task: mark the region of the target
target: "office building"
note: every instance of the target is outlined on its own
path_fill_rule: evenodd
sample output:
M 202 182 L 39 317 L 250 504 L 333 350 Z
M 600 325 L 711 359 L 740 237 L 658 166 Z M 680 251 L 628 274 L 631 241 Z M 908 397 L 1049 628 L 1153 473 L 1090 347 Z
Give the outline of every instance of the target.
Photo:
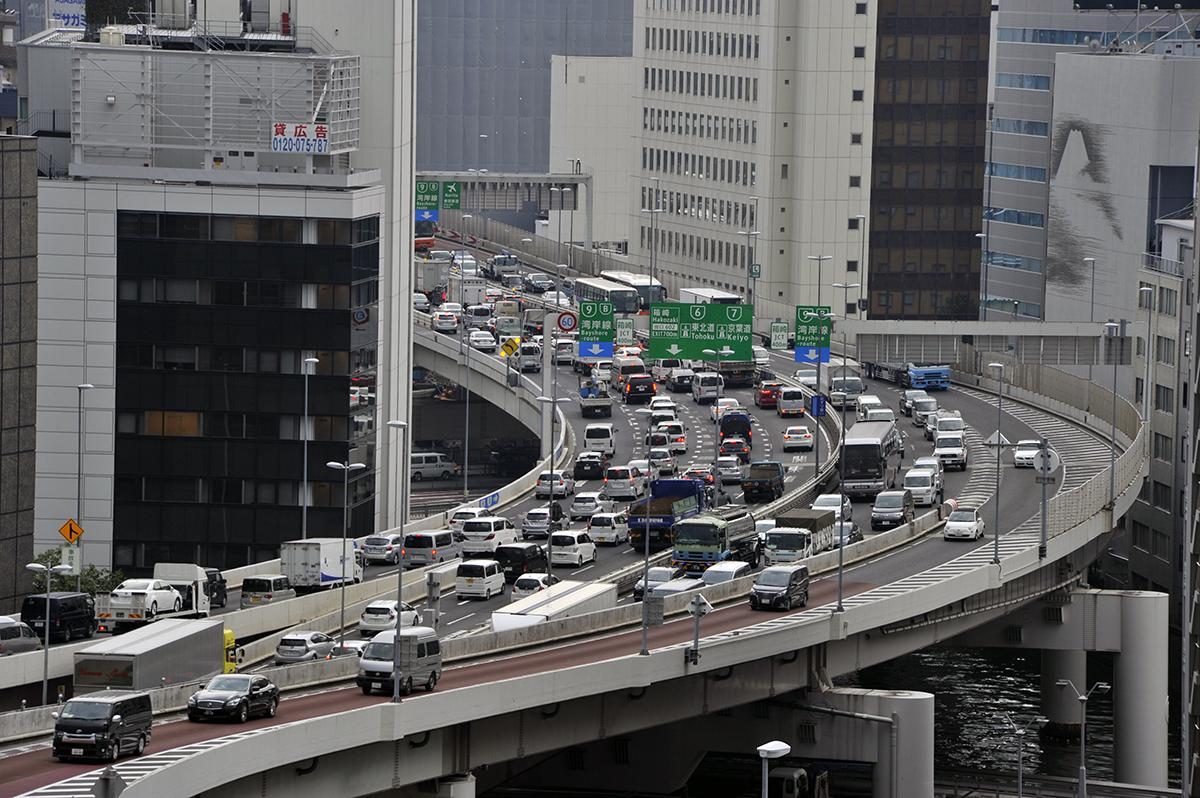
M 39 199 L 43 232 L 39 264 L 38 448 L 36 538 L 39 549 L 56 543 L 57 518 L 74 502 L 74 443 L 61 433 L 73 428 L 77 383 L 96 386 L 84 393 L 84 561 L 139 571 L 162 559 L 229 566 L 271 557 L 282 540 L 308 535 L 340 535 L 345 504 L 353 534 L 370 533 L 394 510 L 377 507 L 387 460 L 377 455 L 378 400 L 388 418 L 407 418 L 409 370 L 408 301 L 407 269 L 384 268 L 391 259 L 408 256 L 412 211 L 397 215 L 411 181 L 411 64 L 402 59 L 395 42 L 411 42 L 411 15 L 398 12 L 390 27 L 392 5 L 381 1 L 330 22 L 319 7 L 294 6 L 288 20 L 209 20 L 160 27 L 148 38 L 135 25 L 106 30 L 103 43 L 84 42 L 78 32 L 49 31 L 25 43 L 22 96 L 34 111 L 64 111 L 73 122 L 71 138 L 45 141 L 76 180 L 43 179 Z M 362 463 L 343 495 L 343 474 L 324 465 L 329 461 Z
M 33 558 L 34 512 L 34 477 L 36 470 L 37 305 L 38 301 L 37 269 L 38 241 L 36 142 L 33 138 L 0 135 L 0 613 L 18 610 L 21 597 L 31 583 L 23 566 Z

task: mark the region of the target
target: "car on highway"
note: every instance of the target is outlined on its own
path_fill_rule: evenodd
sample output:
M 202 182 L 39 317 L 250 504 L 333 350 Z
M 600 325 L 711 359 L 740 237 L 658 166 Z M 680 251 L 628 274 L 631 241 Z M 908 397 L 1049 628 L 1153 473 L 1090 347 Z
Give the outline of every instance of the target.
M 649 451 L 649 461 L 654 473 L 660 478 L 667 477 L 672 477 L 677 473 L 678 469 L 675 459 L 669 447 L 652 447 Z
M 683 568 L 670 566 L 656 566 L 648 569 L 645 582 L 640 578 L 633 587 L 634 600 L 641 600 L 646 592 L 646 584 L 652 590 L 659 585 L 669 582 L 682 576 Z
M 942 463 L 944 468 L 948 470 L 952 467 L 965 471 L 969 465 L 969 453 L 963 432 L 950 432 L 938 435 L 935 441 L 934 454 Z
M 869 422 L 883 421 L 897 422 L 896 413 L 890 408 L 880 407 L 878 408 L 869 408 L 866 412 L 863 420 Z
M 594 542 L 599 545 L 619 545 L 624 542 L 629 542 L 630 538 L 627 514 L 617 512 L 600 512 L 591 516 L 588 522 L 587 528 Z
M 657 391 L 657 386 L 652 376 L 644 374 L 632 374 L 627 376 L 622 387 L 622 399 L 625 404 L 634 404 L 647 403 L 653 398 Z
M 330 656 L 335 657 L 352 656 L 361 657 L 366 647 L 370 641 L 366 639 L 344 639 L 337 643 L 330 651 Z
M 539 294 L 543 294 L 554 289 L 554 280 L 548 275 L 538 272 L 527 272 L 523 277 L 523 290 L 529 293 Z
M 536 498 L 565 497 L 575 493 L 575 482 L 573 477 L 564 471 L 543 471 L 538 477 L 534 492 Z
M 421 616 L 410 604 L 393 600 L 376 600 L 369 603 L 361 613 L 358 627 L 360 636 L 369 637 L 381 631 L 395 628 L 398 614 L 401 626 L 413 626 L 419 624 Z
M 468 342 L 471 348 L 484 353 L 494 354 L 497 349 L 497 343 L 492 334 L 484 330 L 473 330 L 469 335 Z
M 715 424 L 725 412 L 736 409 L 742 409 L 738 399 L 731 397 L 722 397 L 716 399 L 710 407 L 710 421 Z
M 612 371 L 612 360 L 602 360 L 596 362 L 592 365 L 590 375 L 592 380 L 597 383 L 601 382 L 608 383 L 611 381 Z
M 940 476 L 944 475 L 943 465 L 939 459 L 930 455 L 917 457 L 913 462 L 912 469 L 925 469 L 933 471 Z
M 458 318 L 456 314 L 449 312 L 440 310 L 433 313 L 431 317 L 431 329 L 436 332 L 452 334 L 458 332 Z
M 518 577 L 513 584 L 510 593 L 512 600 L 528 597 L 544 590 L 562 580 L 545 573 L 531 573 Z
M 462 554 L 467 555 L 494 553 L 499 545 L 516 542 L 518 533 L 517 528 L 511 521 L 501 516 L 484 516 L 464 522 L 462 532 Z
M 826 510 L 834 512 L 836 520 L 846 519 L 851 521 L 853 517 L 853 506 L 849 497 L 843 494 L 820 494 L 811 505 L 811 509 L 818 510 Z
M 401 545 L 404 537 L 402 533 L 383 533 L 367 537 L 363 542 L 362 552 L 365 563 L 386 563 L 395 564 L 399 562 Z
M 847 545 L 863 541 L 864 537 L 858 524 L 852 521 L 835 521 L 833 528 L 833 534 L 834 546 Z
M 405 535 L 400 553 L 404 568 L 408 569 L 440 563 L 461 557 L 461 532 L 456 539 L 456 533 L 448 529 L 432 530 L 433 531 L 411 532 Z
M 655 432 L 660 432 L 665 434 L 667 438 L 666 446 L 675 454 L 685 454 L 688 449 L 688 438 L 686 428 L 682 422 L 676 421 L 669 421 L 667 422 L 660 422 L 655 428 Z
M 910 410 L 910 415 L 914 426 L 924 427 L 929 416 L 937 413 L 940 408 L 936 399 L 927 396 L 913 400 Z
M 748 463 L 751 458 L 751 453 L 749 444 L 746 439 L 739 437 L 728 437 L 721 441 L 719 449 L 719 455 L 730 455 L 736 457 L 740 463 Z
M 871 529 L 875 530 L 892 528 L 912 522 L 915 516 L 914 500 L 910 490 L 897 490 L 882 491 L 876 495 L 871 511 Z
M 942 501 L 944 488 L 943 488 L 941 472 L 923 468 L 913 468 L 904 473 L 902 487 L 912 493 L 915 504 L 919 506 L 931 506 Z
M 666 447 L 669 443 L 669 437 L 665 431 L 655 430 L 651 430 L 644 435 L 643 440 L 643 445 L 653 447 Z
M 929 398 L 927 392 L 922 389 L 909 389 L 902 392 L 899 402 L 899 408 L 902 413 L 907 416 L 911 416 L 913 411 L 913 402 L 919 399 Z
M 550 535 L 549 546 L 551 557 L 551 566 L 562 565 L 573 565 L 580 568 L 586 563 L 595 563 L 597 547 L 586 530 L 564 530 Z
M 488 509 L 475 507 L 476 508 L 464 508 L 456 510 L 452 513 L 447 521 L 447 526 L 456 534 L 456 538 L 461 540 L 462 525 L 465 521 L 485 516 L 491 512 Z
M 565 514 L 557 501 L 547 505 L 536 506 L 529 509 L 521 518 L 520 528 L 522 540 L 528 540 L 535 537 L 546 538 L 553 531 L 557 531 L 563 527 Z
M 585 451 L 578 455 L 573 466 L 572 475 L 577 482 L 581 480 L 602 479 L 609 462 L 608 458 L 604 453 L 597 451 Z
M 776 410 L 779 417 L 804 416 L 807 411 L 807 396 L 801 388 L 791 387 L 783 387 L 780 392 L 776 402 Z
M 616 428 L 610 423 L 595 423 L 586 425 L 584 432 L 584 445 L 586 450 L 600 452 L 606 457 L 614 456 L 616 450 L 615 439 Z
M 1040 440 L 1032 439 L 1025 439 L 1017 442 L 1013 448 L 1012 454 L 1014 467 L 1019 468 L 1034 468 L 1037 462 L 1037 458 L 1041 448 Z
M 707 586 L 700 575 L 685 575 L 651 587 L 650 594 L 654 596 L 665 597 L 689 593 Z
M 711 486 L 716 480 L 716 473 L 713 465 L 694 465 L 688 467 L 680 476 L 685 479 L 692 479 Z
M 701 576 L 703 583 L 707 586 L 719 584 L 748 576 L 752 571 L 752 566 L 747 562 L 732 560 L 726 560 L 715 563 L 704 570 Z
M 799 425 L 797 426 L 788 426 L 783 434 L 783 451 L 805 451 L 814 449 L 814 436 L 812 431 L 807 426 Z
M 612 512 L 614 508 L 614 502 L 599 491 L 585 491 L 577 494 L 567 510 L 569 518 L 573 521 L 585 520 L 599 512 Z
M 657 382 L 666 382 L 673 370 L 683 367 L 683 361 L 677 358 L 655 359 L 651 366 L 651 372 Z
M 749 602 L 752 609 L 775 609 L 790 610 L 797 604 L 802 607 L 808 605 L 810 578 L 807 566 L 795 564 L 768 566 L 758 574 L 749 596 Z
M 507 583 L 513 583 L 521 576 L 528 573 L 540 573 L 548 570 L 548 565 L 545 549 L 538 544 L 527 542 L 517 542 L 496 547 L 495 560 L 500 563 Z
M 323 658 L 328 655 L 336 642 L 334 638 L 322 632 L 314 630 L 300 630 L 286 633 L 277 645 L 274 656 L 274 665 L 281 665 L 312 661 Z
M 433 261 L 437 261 L 450 263 L 454 261 L 455 257 L 454 253 L 449 250 L 430 250 L 427 254 L 427 259 Z
M 741 483 L 742 477 L 742 468 L 740 458 L 732 455 L 725 455 L 717 457 L 715 465 L 715 470 L 718 478 L 721 484 Z
M 947 540 L 958 539 L 977 540 L 982 538 L 986 532 L 986 525 L 977 508 L 959 508 L 952 511 L 943 529 L 943 538 Z
M 413 310 L 424 313 L 428 313 L 431 308 L 431 304 L 428 298 L 425 294 L 414 291 L 412 294 L 412 304 Z
M 793 378 L 797 380 L 801 385 L 815 391 L 817 387 L 818 381 L 817 373 L 816 369 L 797 369 L 793 374 Z
M 163 612 L 178 612 L 182 606 L 182 597 L 176 589 L 165 581 L 156 579 L 127 579 L 110 592 L 110 605 L 113 609 L 139 607 L 139 599 L 150 616 Z
M 28 625 L 8 616 L 0 616 L 0 657 L 42 649 L 42 642 Z
M 650 401 L 649 409 L 656 412 L 661 411 L 670 411 L 676 419 L 679 413 L 679 406 L 672 397 L 657 396 Z
M 757 386 L 754 395 L 754 402 L 757 407 L 764 408 L 773 408 L 776 406 L 780 391 L 784 388 L 783 383 L 776 381 L 764 381 Z
M 647 480 L 645 475 L 639 469 L 626 465 L 609 467 L 605 472 L 603 492 L 610 498 L 635 499 L 645 493 Z
M 680 367 L 671 370 L 666 381 L 668 388 L 673 392 L 691 392 L 692 384 L 694 377 L 694 373 L 693 369 Z

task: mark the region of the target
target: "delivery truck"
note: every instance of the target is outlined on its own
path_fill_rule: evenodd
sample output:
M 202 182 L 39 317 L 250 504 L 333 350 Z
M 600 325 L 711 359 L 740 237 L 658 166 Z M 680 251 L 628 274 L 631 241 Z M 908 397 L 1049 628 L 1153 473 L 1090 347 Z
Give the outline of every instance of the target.
M 134 593 L 122 596 L 115 602 L 112 594 L 100 594 L 95 597 L 95 616 L 98 631 L 119 634 L 137 627 L 158 622 L 170 618 L 203 618 L 209 616 L 211 608 L 211 596 L 210 575 L 208 569 L 195 564 L 179 563 L 156 563 L 153 570 L 153 579 L 168 582 L 179 594 L 181 599 L 180 610 L 154 610 L 153 601 L 147 594 Z
M 216 619 L 183 619 L 169 618 L 140 628 L 123 635 L 103 640 L 74 653 L 74 692 L 78 694 L 108 689 L 141 690 L 202 680 L 227 670 L 227 664 L 237 664 L 237 653 L 226 649 L 232 646 L 232 636 L 226 634 L 223 621 Z
M 834 511 L 797 508 L 780 514 L 774 520 L 776 525 L 765 532 L 763 552 L 767 566 L 798 562 L 834 547 L 833 525 L 836 518 Z
M 363 577 L 363 569 L 356 556 L 356 543 L 353 539 L 329 538 L 310 538 L 301 540 L 286 541 L 280 546 L 281 574 L 287 577 L 292 587 L 298 592 L 308 592 L 340 586 L 344 579 L 347 584 L 360 582 Z
M 594 582 L 561 581 L 533 595 L 514 602 L 493 612 L 491 618 L 492 631 L 499 632 L 526 627 L 594 612 L 615 608 L 617 604 L 617 587 L 614 583 Z

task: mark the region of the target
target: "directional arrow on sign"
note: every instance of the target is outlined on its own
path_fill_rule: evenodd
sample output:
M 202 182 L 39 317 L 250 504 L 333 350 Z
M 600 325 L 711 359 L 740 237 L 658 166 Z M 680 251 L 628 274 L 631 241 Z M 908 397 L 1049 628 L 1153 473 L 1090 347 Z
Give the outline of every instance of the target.
M 427 221 L 432 219 L 434 215 L 432 212 L 433 211 L 425 210 L 418 213 L 418 218 L 423 221 Z
M 667 348 L 667 352 L 674 356 L 679 354 L 682 350 L 677 344 L 673 344 Z
M 601 345 L 597 343 L 592 343 L 589 349 L 589 352 L 594 355 L 599 355 L 604 349 Z

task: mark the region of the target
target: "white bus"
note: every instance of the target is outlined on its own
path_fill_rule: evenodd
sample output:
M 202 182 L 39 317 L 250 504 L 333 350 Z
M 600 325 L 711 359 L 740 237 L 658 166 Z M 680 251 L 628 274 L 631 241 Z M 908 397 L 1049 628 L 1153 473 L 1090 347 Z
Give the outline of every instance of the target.
M 600 278 L 633 288 L 638 292 L 640 305 L 644 309 L 648 309 L 652 304 L 666 301 L 666 291 L 661 282 L 647 275 L 630 272 L 613 270 L 601 271 Z
M 893 421 L 863 421 L 855 424 L 846 431 L 842 458 L 843 478 L 842 489 L 845 494 L 854 497 L 874 497 L 878 492 L 894 488 L 901 467 L 904 442 Z
M 680 295 L 679 302 L 687 304 L 741 304 L 745 301 L 740 295 L 711 288 L 689 287 L 680 289 Z
M 575 281 L 574 292 L 576 301 L 605 301 L 613 303 L 615 313 L 637 313 L 639 305 L 639 299 L 638 292 L 633 288 L 603 279 L 591 278 L 580 278 Z

